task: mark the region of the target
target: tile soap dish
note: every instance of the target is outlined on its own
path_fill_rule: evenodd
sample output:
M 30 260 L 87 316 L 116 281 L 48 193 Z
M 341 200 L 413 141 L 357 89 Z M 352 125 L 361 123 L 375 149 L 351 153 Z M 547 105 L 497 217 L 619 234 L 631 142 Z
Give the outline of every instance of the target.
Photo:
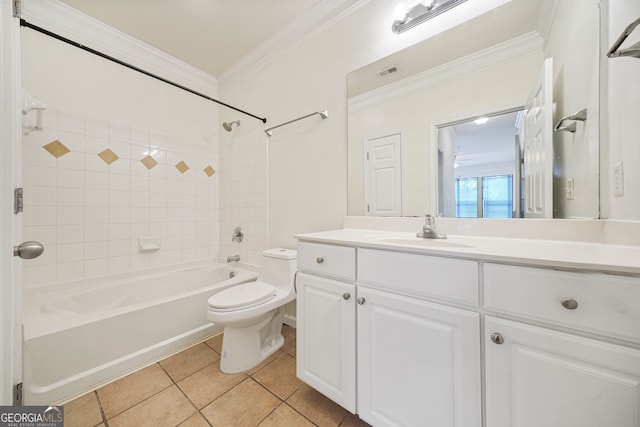
M 151 252 L 156 251 L 160 249 L 160 237 L 152 236 L 145 237 L 139 237 L 139 252 Z

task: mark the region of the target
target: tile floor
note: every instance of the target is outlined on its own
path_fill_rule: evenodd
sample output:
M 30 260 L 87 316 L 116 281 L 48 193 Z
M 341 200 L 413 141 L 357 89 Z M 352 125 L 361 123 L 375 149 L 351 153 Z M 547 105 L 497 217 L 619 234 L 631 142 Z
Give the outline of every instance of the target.
M 217 336 L 78 398 L 64 405 L 66 427 L 173 426 L 257 426 L 284 427 L 307 426 L 369 426 L 361 420 L 297 379 L 295 373 L 295 329 L 283 325 L 284 346 L 262 364 L 244 373 L 230 375 L 219 372 L 219 364 L 222 335 Z

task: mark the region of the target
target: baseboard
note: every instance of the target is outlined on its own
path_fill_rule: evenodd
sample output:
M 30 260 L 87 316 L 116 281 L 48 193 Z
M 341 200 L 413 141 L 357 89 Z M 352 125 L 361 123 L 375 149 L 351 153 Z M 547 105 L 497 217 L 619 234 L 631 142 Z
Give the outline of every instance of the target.
M 283 321 L 284 324 L 293 328 L 296 328 L 297 321 L 296 317 L 290 314 L 285 314 L 285 317 Z

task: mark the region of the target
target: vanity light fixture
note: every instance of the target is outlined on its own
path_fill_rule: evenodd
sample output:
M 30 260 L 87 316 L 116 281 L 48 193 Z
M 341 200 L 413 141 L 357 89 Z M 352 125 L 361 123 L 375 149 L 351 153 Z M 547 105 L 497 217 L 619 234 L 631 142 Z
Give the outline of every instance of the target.
M 488 120 L 488 118 L 486 117 L 481 117 L 473 121 L 478 125 L 481 125 L 486 123 Z
M 426 0 L 421 2 L 409 9 L 402 15 L 398 16 L 396 12 L 396 18 L 393 23 L 392 28 L 392 32 L 399 34 L 436 16 L 447 11 L 460 4 L 465 2 L 467 0 Z

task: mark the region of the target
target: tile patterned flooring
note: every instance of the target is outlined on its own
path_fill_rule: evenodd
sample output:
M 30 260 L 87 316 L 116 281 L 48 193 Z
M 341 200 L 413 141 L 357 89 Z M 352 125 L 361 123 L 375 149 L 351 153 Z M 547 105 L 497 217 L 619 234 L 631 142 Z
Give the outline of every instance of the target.
M 283 325 L 284 346 L 260 365 L 246 372 L 230 375 L 221 373 L 218 367 L 223 335 L 219 335 L 80 397 L 64 405 L 66 427 L 175 426 L 189 427 L 204 426 L 251 426 L 272 427 L 321 426 L 366 427 L 366 423 L 300 381 L 295 374 L 295 358 L 296 352 L 295 329 Z

